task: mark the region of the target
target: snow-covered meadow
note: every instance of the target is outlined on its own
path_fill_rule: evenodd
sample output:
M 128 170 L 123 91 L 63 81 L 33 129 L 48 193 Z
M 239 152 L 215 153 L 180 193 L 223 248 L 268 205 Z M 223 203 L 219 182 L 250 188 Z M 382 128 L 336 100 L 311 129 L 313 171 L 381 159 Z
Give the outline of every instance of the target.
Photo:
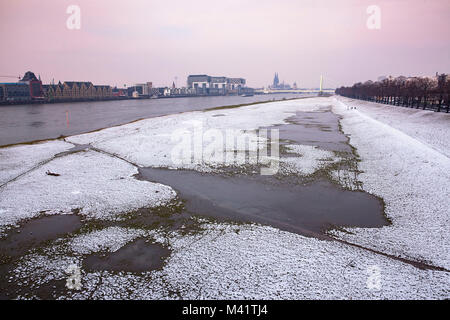
M 138 180 L 133 177 L 137 172 L 137 168 L 116 158 L 94 151 L 85 151 L 55 158 L 38 167 L 17 179 L 7 184 L 0 189 L 0 232 L 12 225 L 16 225 L 22 221 L 45 214 L 72 214 L 74 210 L 89 218 L 118 220 L 121 214 L 144 207 L 156 207 L 168 202 L 175 197 L 175 193 L 169 186 Z M 48 172 L 59 174 L 61 176 L 53 176 L 46 174 Z
M 449 212 L 450 163 L 448 156 L 450 147 L 441 134 L 450 123 L 450 116 L 445 114 L 433 115 L 432 126 L 427 112 L 420 116 L 408 109 L 367 104 L 332 97 L 306 99 L 260 104 L 239 108 L 185 113 L 143 120 L 125 125 L 67 138 L 65 142 L 55 141 L 0 149 L 1 182 L 5 183 L 0 189 L 0 227 L 5 229 L 42 214 L 72 214 L 74 209 L 89 219 L 120 221 L 126 213 L 140 208 L 164 206 L 177 196 L 172 187 L 135 179 L 138 167 L 154 167 L 183 168 L 211 172 L 217 164 L 203 161 L 186 164 L 174 164 L 170 155 L 176 143 L 172 138 L 174 131 L 193 131 L 199 124 L 205 129 L 248 131 L 280 124 L 297 112 L 317 112 L 330 109 L 341 116 L 342 131 L 348 135 L 360 158 L 359 166 L 362 189 L 382 197 L 386 204 L 386 214 L 393 224 L 382 228 L 348 228 L 347 232 L 332 230 L 332 236 L 363 246 L 359 248 L 341 242 L 319 240 L 261 225 L 217 223 L 200 219 L 201 230 L 190 235 L 176 230 L 169 233 L 159 230 L 113 227 L 67 236 L 22 257 L 10 273 L 10 281 L 38 286 L 68 277 L 65 271 L 72 264 L 81 265 L 84 258 L 92 252 L 114 252 L 136 239 L 141 238 L 166 246 L 172 251 L 162 269 L 139 274 L 126 272 L 82 272 L 82 290 L 69 291 L 55 298 L 89 298 L 166 299 L 178 298 L 345 299 L 450 299 L 450 272 L 421 269 L 389 257 L 385 253 L 443 268 L 450 269 Z M 334 153 L 313 146 L 289 145 L 289 151 L 300 156 L 280 158 L 280 167 L 291 174 L 309 175 L 323 167 L 340 160 Z M 76 144 L 90 144 L 94 149 L 53 157 Z M 58 177 L 46 175 L 47 171 L 59 173 Z M 18 298 L 34 298 L 32 293 Z M 357 109 L 350 109 L 346 105 L 357 105 Z M 365 247 L 381 252 L 368 251 Z
M 69 275 L 64 271 L 71 265 L 82 265 L 82 253 L 111 252 L 117 250 L 111 242 L 123 245 L 125 241 L 138 237 L 142 237 L 152 242 L 167 245 L 172 252 L 162 269 L 142 273 L 98 271 L 92 272 L 84 271 L 81 280 L 82 290 L 69 292 L 56 298 L 64 299 L 255 299 L 441 299 L 450 297 L 449 287 L 450 275 L 446 272 L 423 270 L 395 260 L 344 244 L 305 237 L 266 226 L 250 225 L 212 224 L 205 222 L 201 233 L 185 235 L 176 232 L 158 235 L 158 231 L 145 234 L 143 230 L 111 228 L 59 242 L 42 253 L 34 253 L 24 257 L 14 272 L 12 281 L 38 287 L 56 280 L 64 281 Z M 34 298 L 31 293 L 21 298 Z

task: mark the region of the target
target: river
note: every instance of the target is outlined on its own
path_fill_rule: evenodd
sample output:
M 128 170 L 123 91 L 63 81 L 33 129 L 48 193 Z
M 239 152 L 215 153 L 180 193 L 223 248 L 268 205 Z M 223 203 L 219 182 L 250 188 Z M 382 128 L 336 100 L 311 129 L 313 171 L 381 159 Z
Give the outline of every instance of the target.
M 212 107 L 236 105 L 262 101 L 287 99 L 303 96 L 298 94 L 275 94 L 271 95 L 256 95 L 251 97 L 229 96 L 195 97 L 154 99 L 87 102 L 44 104 L 0 106 L 0 146 L 56 138 L 84 133 L 104 128 L 127 123 L 140 119 L 160 116 L 182 112 L 207 109 Z

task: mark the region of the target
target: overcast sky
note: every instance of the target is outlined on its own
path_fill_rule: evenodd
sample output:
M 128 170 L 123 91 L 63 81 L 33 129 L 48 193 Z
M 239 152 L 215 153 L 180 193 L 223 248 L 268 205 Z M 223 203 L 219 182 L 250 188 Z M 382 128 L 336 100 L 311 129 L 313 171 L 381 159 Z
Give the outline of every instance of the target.
M 325 86 L 333 87 L 376 78 L 382 75 L 432 75 L 436 72 L 450 72 L 450 0 L 258 0 L 189 0 L 152 1 L 148 0 L 0 0 L 0 75 L 23 75 L 27 69 L 41 75 L 43 82 L 75 80 L 122 86 L 151 80 L 156 86 L 171 85 L 177 76 L 177 86 L 185 85 L 187 74 L 206 74 L 246 78 L 249 86 L 258 87 L 270 84 L 276 71 L 281 79 L 289 83 L 296 81 L 300 87 L 317 87 L 321 73 L 325 79 Z M 369 30 L 366 25 L 369 15 L 365 12 L 369 5 L 377 5 L 381 10 L 381 30 Z M 70 15 L 65 12 L 69 5 L 78 5 L 81 10 L 81 29 L 69 30 L 65 24 Z

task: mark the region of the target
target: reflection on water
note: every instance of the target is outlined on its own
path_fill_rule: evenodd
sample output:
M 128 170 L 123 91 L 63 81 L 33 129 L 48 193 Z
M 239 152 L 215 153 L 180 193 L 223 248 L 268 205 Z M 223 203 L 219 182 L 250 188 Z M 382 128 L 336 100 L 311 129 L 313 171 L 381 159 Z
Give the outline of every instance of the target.
M 39 127 L 43 126 L 45 123 L 41 121 L 33 121 L 35 122 L 31 122 L 29 125 L 32 127 L 38 128 Z
M 75 215 L 54 215 L 50 216 L 45 216 L 31 220 L 23 224 L 17 231 L 13 229 L 9 232 L 8 236 L 0 241 L 0 255 L 17 256 L 22 254 L 33 247 L 37 247 L 45 242 L 75 231 L 81 227 L 81 220 L 79 216 Z
M 186 207 L 188 211 L 202 215 L 248 222 L 255 222 L 270 225 L 288 231 L 308 235 L 315 235 L 332 226 L 379 227 L 389 224 L 383 214 L 383 205 L 381 201 L 372 195 L 359 191 L 348 191 L 322 179 L 305 185 L 292 183 L 278 179 L 272 176 L 247 176 L 243 175 L 225 176 L 214 174 L 207 174 L 185 170 L 174 170 L 155 168 L 141 168 L 140 173 L 140 178 L 153 182 L 157 182 L 172 186 L 186 202 Z
M 287 120 L 291 123 L 272 127 L 279 129 L 280 135 L 280 139 L 285 139 L 298 144 L 317 146 L 322 149 L 326 150 L 351 153 L 352 150 L 348 143 L 348 139 L 339 129 L 339 116 L 329 111 L 324 111 L 322 112 L 297 112 L 296 115 Z
M 46 139 L 50 139 L 83 133 L 103 128 L 126 123 L 140 119 L 194 110 L 202 110 L 213 107 L 241 104 L 277 99 L 301 97 L 301 95 L 287 94 L 276 94 L 274 95 L 258 95 L 251 97 L 229 96 L 156 99 L 108 101 L 92 102 L 68 103 L 0 106 L 0 146 L 17 143 Z
M 170 255 L 170 250 L 157 243 L 153 244 L 149 243 L 142 239 L 140 239 L 128 244 L 116 251 L 111 253 L 97 253 L 89 256 L 83 260 L 83 267 L 87 270 L 98 270 L 138 272 L 144 272 L 158 269 L 162 267 L 165 259 Z
M 37 108 L 33 105 L 28 105 L 27 114 L 34 115 L 42 113 L 41 108 Z

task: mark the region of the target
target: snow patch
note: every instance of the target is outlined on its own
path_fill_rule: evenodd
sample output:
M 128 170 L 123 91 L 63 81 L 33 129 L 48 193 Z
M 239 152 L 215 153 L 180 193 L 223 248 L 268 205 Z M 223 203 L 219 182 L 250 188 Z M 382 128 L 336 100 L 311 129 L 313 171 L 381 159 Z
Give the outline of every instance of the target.
M 69 291 L 58 299 L 264 299 L 448 299 L 450 275 L 446 272 L 423 270 L 368 251 L 336 242 L 324 241 L 282 231 L 275 228 L 251 224 L 239 225 L 205 223 L 200 233 L 184 235 L 173 232 L 167 235 L 172 251 L 163 269 L 140 273 L 118 272 L 92 272 L 82 271 L 82 291 Z M 34 287 L 36 281 L 40 284 L 56 279 L 63 279 L 67 277 L 63 272 L 71 262 L 81 265 L 81 259 L 62 256 L 58 254 L 45 256 L 32 254 L 24 259 L 15 270 L 12 279 L 21 285 Z M 115 248 L 130 240 L 113 236 L 127 231 L 109 228 L 102 231 Z M 88 238 L 99 233 L 93 233 L 77 238 L 90 248 L 84 252 L 99 249 L 102 245 L 93 244 Z M 379 269 L 379 287 L 374 289 L 370 284 L 373 268 Z M 57 251 L 50 248 L 48 254 Z
M 104 219 L 118 219 L 120 214 L 129 212 L 144 207 L 156 207 L 165 204 L 176 196 L 175 191 L 170 187 L 160 184 L 135 179 L 134 175 L 138 173 L 137 168 L 121 160 L 93 151 L 86 151 L 57 158 L 1 188 L 0 207 L 3 213 L 0 217 L 0 227 L 17 224 L 21 220 L 36 217 L 42 212 L 49 214 L 69 214 L 76 209 L 80 209 L 79 213 L 89 218 Z M 46 175 L 47 171 L 58 173 L 58 177 Z
M 70 241 L 69 246 L 74 253 L 81 254 L 88 254 L 103 251 L 115 252 L 123 246 L 128 243 L 139 237 L 142 237 L 148 233 L 143 230 L 126 228 L 116 227 L 111 227 L 105 229 L 94 231 L 90 233 L 79 236 Z
M 52 141 L 48 141 L 40 143 L 19 145 L 1 148 L 0 149 L 0 185 L 1 185 L 36 166 L 40 163 L 51 158 L 57 154 L 68 150 L 74 146 L 72 144 L 57 140 Z
M 336 157 L 333 152 L 320 149 L 316 146 L 300 145 L 286 145 L 286 149 L 291 152 L 299 155 L 299 157 L 286 157 L 280 159 L 283 164 L 282 172 L 285 174 L 293 174 L 310 175 L 318 170 L 327 166 L 340 160 L 340 158 Z
M 431 147 L 433 138 L 440 135 L 442 123 L 446 124 L 447 132 L 450 119 L 447 115 L 435 115 L 443 119 L 435 124 L 427 121 L 419 125 L 417 123 L 422 116 L 411 120 L 411 110 L 400 107 L 385 107 L 375 104 L 360 103 L 365 107 L 354 110 L 347 110 L 347 99 L 337 98 L 333 111 L 342 116 L 341 124 L 344 132 L 350 136 L 350 143 L 356 148 L 361 160 L 358 167 L 362 172 L 358 178 L 363 184 L 363 189 L 384 199 L 386 205 L 385 212 L 393 224 L 382 228 L 345 228 L 352 233 L 336 231 L 332 232 L 339 238 L 384 252 L 408 258 L 428 262 L 450 270 L 450 234 L 447 229 L 450 224 L 450 160 L 446 152 L 440 152 L 438 148 Z M 401 130 L 390 126 L 394 122 Z M 425 143 L 415 138 L 428 139 Z M 401 123 L 398 117 L 404 113 Z

